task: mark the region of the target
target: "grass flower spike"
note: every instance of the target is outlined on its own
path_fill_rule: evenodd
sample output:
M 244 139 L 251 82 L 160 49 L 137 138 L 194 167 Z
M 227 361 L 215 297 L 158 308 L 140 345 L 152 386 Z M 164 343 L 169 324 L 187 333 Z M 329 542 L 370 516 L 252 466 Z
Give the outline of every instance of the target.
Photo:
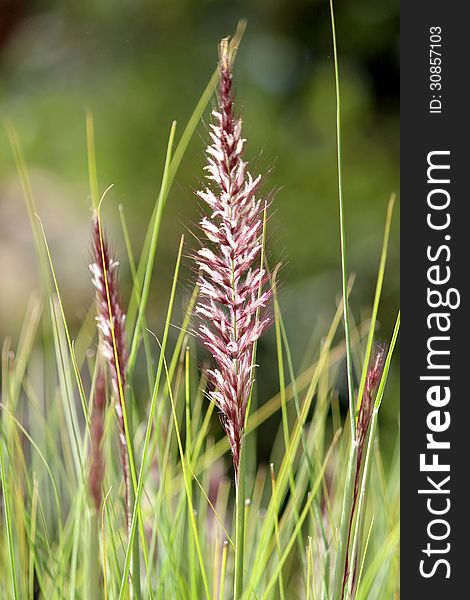
M 92 280 L 96 290 L 97 324 L 100 335 L 100 345 L 101 351 L 108 364 L 113 391 L 116 402 L 116 410 L 119 427 L 119 443 L 125 487 L 125 506 L 127 530 L 130 526 L 130 476 L 129 463 L 122 404 L 124 400 L 125 378 L 125 372 L 127 361 L 127 349 L 125 333 L 125 315 L 121 307 L 119 296 L 118 275 L 117 270 L 119 263 L 111 256 L 109 246 L 100 226 L 99 218 L 96 214 L 93 221 L 93 262 L 90 266 Z
M 357 421 L 356 436 L 356 441 L 359 450 L 358 457 L 358 462 L 362 463 L 362 455 L 365 445 L 366 437 L 370 423 L 374 406 L 375 396 L 383 371 L 386 351 L 384 346 L 378 346 L 373 357 L 371 364 L 367 372 L 364 389 L 363 401 L 359 410 Z
M 234 53 L 226 39 L 220 44 L 218 107 L 212 114 L 215 121 L 210 125 L 211 144 L 207 149 L 207 170 L 208 187 L 197 194 L 210 208 L 210 216 L 206 216 L 199 222 L 208 243 L 198 252 L 196 260 L 199 267 L 200 298 L 196 311 L 200 319 L 198 335 L 213 357 L 217 366 L 207 372 L 213 387 L 210 396 L 221 412 L 221 419 L 230 443 L 236 477 L 238 474 L 240 453 L 247 405 L 253 381 L 253 354 L 254 344 L 268 324 L 268 318 L 259 316 L 260 309 L 266 305 L 270 295 L 269 290 L 262 290 L 267 275 L 259 265 L 262 242 L 264 202 L 256 196 L 261 177 L 253 178 L 247 170 L 247 164 L 242 157 L 245 140 L 241 136 L 242 120 L 235 115 L 232 82 L 232 66 Z

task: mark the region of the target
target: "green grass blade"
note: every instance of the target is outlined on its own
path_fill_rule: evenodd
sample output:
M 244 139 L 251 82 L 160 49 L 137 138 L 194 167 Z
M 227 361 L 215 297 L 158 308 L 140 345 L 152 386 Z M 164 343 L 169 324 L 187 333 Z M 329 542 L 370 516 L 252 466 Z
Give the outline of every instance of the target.
M 365 354 L 363 364 L 356 408 L 356 415 L 360 408 L 362 401 L 369 362 L 372 351 L 374 337 L 375 327 L 381 295 L 388 249 L 389 238 L 395 200 L 395 196 L 393 193 L 389 201 L 387 212 L 384 235 L 376 286 L 375 294 Z
M 330 8 L 332 32 L 334 61 L 336 104 L 336 119 L 337 153 L 338 191 L 340 230 L 340 240 L 342 283 L 342 290 L 344 301 L 343 306 L 346 349 L 347 374 L 351 431 L 353 435 L 355 431 L 354 401 L 353 369 L 350 333 L 349 300 L 347 292 L 348 284 L 347 259 L 345 224 L 343 193 L 342 170 L 342 145 L 341 122 L 341 100 L 339 78 L 339 72 L 335 20 L 333 5 L 333 0 L 330 0 Z
M 92 207 L 97 211 L 100 199 L 97 173 L 95 144 L 94 125 L 93 116 L 91 112 L 86 112 L 86 126 L 87 148 L 88 169 L 90 190 L 92 203 Z
M 144 319 L 144 315 L 147 305 L 154 263 L 159 232 L 164 208 L 170 185 L 170 167 L 176 128 L 176 122 L 174 121 L 171 126 L 160 192 L 156 207 L 156 212 L 150 240 L 149 255 L 147 259 L 142 291 L 140 298 L 139 306 L 136 324 L 134 330 L 127 368 L 129 379 L 132 380 L 140 337 Z
M 134 509 L 132 517 L 131 527 L 128 546 L 126 553 L 125 563 L 123 571 L 119 596 L 122 600 L 124 596 L 130 565 L 131 552 L 132 544 L 135 534 L 137 511 L 140 504 L 144 480 L 149 457 L 149 448 L 158 395 L 158 390 L 160 379 L 160 375 L 164 360 L 164 356 L 175 296 L 181 258 L 184 240 L 182 236 L 180 244 L 177 258 L 168 308 L 166 322 L 163 339 L 160 352 L 159 369 L 157 373 L 154 389 L 150 405 L 149 413 L 142 454 L 141 464 L 136 488 Z
M 4 520 L 8 551 L 10 574 L 11 583 L 13 596 L 15 600 L 19 600 L 16 563 L 12 527 L 10 501 L 10 486 L 7 479 L 7 467 L 5 463 L 4 450 L 4 444 L 3 427 L 0 442 L 0 461 L 3 503 L 4 505 Z

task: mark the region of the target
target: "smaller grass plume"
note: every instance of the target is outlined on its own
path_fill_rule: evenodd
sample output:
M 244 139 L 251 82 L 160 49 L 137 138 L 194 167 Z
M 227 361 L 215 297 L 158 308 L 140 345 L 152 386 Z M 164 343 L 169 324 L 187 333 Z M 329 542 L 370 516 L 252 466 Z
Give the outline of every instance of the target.
M 130 530 L 130 473 L 123 412 L 126 367 L 128 355 L 125 332 L 125 315 L 122 309 L 119 297 L 118 261 L 113 258 L 106 238 L 101 226 L 99 217 L 96 213 L 93 218 L 92 231 L 92 239 L 93 261 L 90 265 L 93 283 L 96 290 L 96 298 L 97 314 L 96 319 L 100 337 L 100 350 L 108 365 L 118 421 L 119 431 L 119 443 L 125 488 L 125 509 L 127 530 Z
M 350 563 L 348 554 L 354 517 L 358 499 L 359 486 L 361 478 L 361 472 L 368 433 L 373 413 L 376 394 L 383 372 L 386 354 L 386 345 L 377 345 L 367 372 L 362 400 L 357 418 L 357 423 L 355 437 L 355 443 L 357 447 L 357 454 L 353 494 L 353 499 L 349 521 L 348 535 L 346 549 L 346 554 L 341 596 L 342 599 L 345 593 L 346 585 L 350 570 Z M 356 570 L 357 566 L 355 563 L 353 575 L 356 580 Z

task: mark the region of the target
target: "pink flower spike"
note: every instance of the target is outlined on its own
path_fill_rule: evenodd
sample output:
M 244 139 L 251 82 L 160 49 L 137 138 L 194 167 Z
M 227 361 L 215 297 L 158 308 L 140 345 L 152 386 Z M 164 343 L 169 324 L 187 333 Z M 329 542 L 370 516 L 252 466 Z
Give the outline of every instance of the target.
M 214 120 L 209 133 L 212 142 L 206 151 L 208 164 L 205 168 L 209 186 L 196 194 L 207 205 L 209 212 L 199 223 L 207 242 L 194 258 L 199 268 L 199 301 L 196 311 L 200 322 L 197 331 L 199 337 L 214 359 L 215 367 L 206 371 L 213 389 L 208 395 L 221 411 L 221 421 L 230 443 L 235 473 L 237 477 L 247 406 L 253 383 L 253 356 L 255 343 L 269 324 L 269 318 L 258 314 L 269 302 L 271 291 L 266 289 L 267 275 L 260 267 L 263 229 L 263 214 L 265 203 L 256 197 L 261 177 L 252 177 L 242 156 L 245 140 L 241 136 L 242 120 L 235 115 L 232 85 L 232 60 L 228 40 L 223 40 L 220 46 L 219 65 L 220 74 L 217 109 L 212 112 Z

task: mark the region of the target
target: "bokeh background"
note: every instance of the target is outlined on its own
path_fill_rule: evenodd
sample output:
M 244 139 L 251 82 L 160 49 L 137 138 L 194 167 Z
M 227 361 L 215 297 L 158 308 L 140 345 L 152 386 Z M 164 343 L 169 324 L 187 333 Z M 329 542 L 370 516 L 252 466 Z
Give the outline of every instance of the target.
M 120 257 L 124 305 L 128 299 L 130 280 L 117 206 L 123 204 L 136 254 L 139 250 L 158 190 L 170 124 L 176 118 L 181 133 L 215 67 L 219 39 L 235 31 L 239 17 L 249 21 L 236 63 L 237 93 L 252 171 L 270 172 L 265 188 L 277 190 L 269 225 L 270 264 L 281 260 L 281 304 L 297 367 L 315 355 L 336 306 L 340 285 L 336 158 L 334 76 L 328 0 L 113 0 L 4 0 L 0 2 L 0 115 L 13 121 L 21 139 L 39 211 L 45 226 L 72 330 L 77 330 L 94 294 L 88 276 L 90 202 L 88 184 L 84 111 L 94 112 L 100 189 L 115 184 L 106 201 L 105 216 L 111 239 Z M 388 197 L 399 188 L 398 68 L 399 0 L 336 0 L 336 10 L 342 93 L 344 191 L 350 269 L 357 276 L 350 302 L 356 321 L 366 317 L 372 303 Z M 29 296 L 38 288 L 37 268 L 30 226 L 5 129 L 0 134 L 0 335 L 17 339 Z M 200 213 L 193 191 L 201 183 L 207 127 L 202 121 L 185 156 L 169 198 L 163 222 L 149 307 L 149 327 L 160 333 L 180 234 L 193 230 Z M 379 320 L 379 337 L 389 339 L 399 301 L 398 244 L 398 209 L 395 215 Z M 268 333 L 260 347 L 259 398 L 267 398 L 276 391 L 277 379 L 274 336 Z M 385 443 L 391 446 L 398 430 L 398 369 L 395 363 L 382 416 Z M 188 258 L 184 266 L 178 302 L 181 307 L 194 278 Z M 344 381 L 339 376 L 338 395 L 344 397 Z M 195 244 L 188 234 L 186 255 Z

